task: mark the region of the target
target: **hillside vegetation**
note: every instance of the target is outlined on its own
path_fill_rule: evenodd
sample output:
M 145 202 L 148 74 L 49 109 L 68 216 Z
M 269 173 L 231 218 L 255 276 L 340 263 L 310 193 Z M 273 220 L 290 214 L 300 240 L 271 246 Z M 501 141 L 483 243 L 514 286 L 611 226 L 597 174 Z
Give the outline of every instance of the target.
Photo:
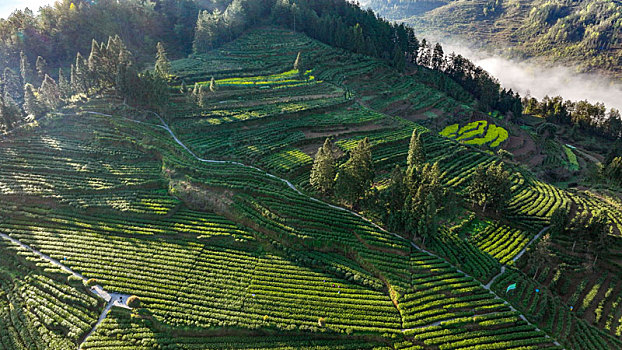
M 391 0 L 370 0 L 361 2 L 365 7 L 369 6 L 383 16 L 392 20 L 403 21 L 414 26 L 417 31 L 429 31 L 441 36 L 448 36 L 462 39 L 477 46 L 481 46 L 510 57 L 523 58 L 540 58 L 550 62 L 562 63 L 577 67 L 582 71 L 605 73 L 622 80 L 622 3 L 614 0 L 551 1 L 547 0 L 479 0 L 475 1 L 457 0 L 432 1 L 422 0 L 395 1 Z
M 270 19 L 258 24 L 233 14 L 249 2 L 234 1 L 198 15 L 192 55 L 172 60 L 166 43 L 155 44 L 155 63 L 142 70 L 121 35 L 104 42 L 92 41 L 89 55 L 77 54 L 68 79 L 42 74 L 41 88 L 34 88 L 35 74 L 26 64 L 3 84 L 3 114 L 20 116 L 0 138 L 0 349 L 388 349 L 622 349 L 622 199 L 622 161 L 616 148 L 617 129 L 581 114 L 549 107 L 549 101 L 527 101 L 541 116 L 522 116 L 522 100 L 470 62 L 436 52 L 423 65 L 414 58 L 410 28 L 390 24 L 353 5 L 331 1 L 334 11 L 321 13 L 316 2 L 265 2 Z M 381 30 L 381 34 L 357 45 L 335 39 L 342 34 L 354 38 L 363 31 Z M 301 28 L 300 22 L 286 20 L 279 10 L 319 19 Z M 449 71 L 434 64 L 449 61 L 460 63 Z M 14 87 L 24 85 L 23 95 L 13 98 Z M 564 128 L 573 128 L 572 141 L 567 141 Z M 592 145 L 604 140 L 610 151 Z M 553 176 L 571 170 L 570 179 Z M 338 23 L 334 36 L 325 31 Z

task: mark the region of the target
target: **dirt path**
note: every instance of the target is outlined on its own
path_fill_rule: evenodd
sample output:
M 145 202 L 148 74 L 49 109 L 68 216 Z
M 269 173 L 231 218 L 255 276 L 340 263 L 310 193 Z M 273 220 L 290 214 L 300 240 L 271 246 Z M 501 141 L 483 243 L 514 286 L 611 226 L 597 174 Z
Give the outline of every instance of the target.
M 104 290 L 99 284 L 90 288 L 90 292 L 108 303 L 102 312 L 97 322 L 78 346 L 78 349 L 80 349 L 84 341 L 97 327 L 105 318 L 109 310 L 113 307 L 119 307 L 128 309 L 132 309 L 124 303 L 130 296 L 125 294 L 115 293 L 111 293 Z M 83 283 L 87 281 L 87 278 L 81 274 L 72 270 L 55 259 L 23 243 L 22 242 L 3 233 L 0 233 L 0 237 L 9 241 L 23 248 L 32 252 L 41 258 L 58 267 L 62 270 L 78 278 L 82 279 Z

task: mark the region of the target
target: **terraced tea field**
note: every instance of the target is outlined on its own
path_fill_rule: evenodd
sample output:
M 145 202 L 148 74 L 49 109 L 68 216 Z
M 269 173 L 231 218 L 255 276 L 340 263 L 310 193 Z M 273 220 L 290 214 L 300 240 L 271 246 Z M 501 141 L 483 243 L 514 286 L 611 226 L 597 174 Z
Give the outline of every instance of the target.
M 115 98 L 102 97 L 71 107 L 40 121 L 40 128 L 19 131 L 0 141 L 0 231 L 48 255 L 111 291 L 139 297 L 141 305 L 131 311 L 115 308 L 93 329 L 103 305 L 81 284 L 1 240 L 0 252 L 14 260 L 1 263 L 0 342 L 3 348 L 42 349 L 44 341 L 58 349 L 217 349 L 221 348 L 304 349 L 603 349 L 620 347 L 617 310 L 601 314 L 596 327 L 568 310 L 569 300 L 561 300 L 545 285 L 535 298 L 531 292 L 539 284 L 508 265 L 529 249 L 533 237 L 549 224 L 552 213 L 562 205 L 585 211 L 606 205 L 615 219 L 618 207 L 603 198 L 563 191 L 540 181 L 523 169 L 511 168 L 512 195 L 506 217 L 465 238 L 444 228 L 422 248 L 356 213 L 317 198 L 308 181 L 313 155 L 327 137 L 334 137 L 341 158 L 361 139 L 369 136 L 379 183 L 396 164 L 404 165 L 413 128 L 422 132 L 428 162 L 438 162 L 444 187 L 463 192 L 476 166 L 499 161 L 495 156 L 441 136 L 414 121 L 472 109 L 473 101 L 466 96 L 450 97 L 426 85 L 430 75 L 402 76 L 380 61 L 331 48 L 298 34 L 264 27 L 206 54 L 173 62 L 172 103 L 162 115 L 130 108 Z M 596 305 L 619 305 L 618 280 L 610 275 L 605 280 L 585 282 L 586 295 L 580 307 L 588 311 Z M 181 82 L 208 85 L 213 76 L 216 87 L 199 107 L 188 92 L 179 92 Z M 302 51 L 306 69 L 303 75 L 291 68 L 297 53 Z M 62 307 L 44 308 L 41 301 L 57 298 L 67 304 Z M 514 294 L 503 293 L 509 284 L 519 283 Z

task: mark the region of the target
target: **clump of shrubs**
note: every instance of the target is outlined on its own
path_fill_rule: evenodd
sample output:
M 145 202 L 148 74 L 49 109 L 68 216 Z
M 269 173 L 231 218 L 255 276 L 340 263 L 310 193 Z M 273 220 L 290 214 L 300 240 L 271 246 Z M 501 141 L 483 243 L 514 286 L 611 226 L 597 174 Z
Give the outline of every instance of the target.
M 136 308 L 140 307 L 141 302 L 138 296 L 132 295 L 127 299 L 126 304 L 128 306 L 131 308 Z

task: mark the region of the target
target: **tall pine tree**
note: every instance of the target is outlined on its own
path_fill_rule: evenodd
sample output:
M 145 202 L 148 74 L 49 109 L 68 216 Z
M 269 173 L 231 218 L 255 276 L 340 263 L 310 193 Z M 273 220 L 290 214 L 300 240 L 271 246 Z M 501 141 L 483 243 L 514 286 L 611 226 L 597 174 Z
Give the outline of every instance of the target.
M 370 188 L 375 174 L 372 161 L 371 148 L 367 137 L 358 143 L 350 152 L 350 156 L 347 162 L 340 167 L 336 177 L 335 188 L 336 195 L 346 203 L 351 204 L 356 204 L 359 198 L 364 195 Z
M 157 44 L 157 49 L 155 67 L 155 72 L 165 79 L 169 77 L 171 67 L 170 63 L 167 57 L 167 54 L 163 45 L 160 41 Z
M 45 112 L 44 108 L 40 104 L 35 94 L 33 86 L 30 84 L 26 84 L 24 88 L 24 103 L 23 107 L 25 112 L 29 115 L 36 117 L 42 116 Z
M 43 82 L 39 90 L 39 100 L 46 106 L 48 110 L 52 110 L 56 108 L 60 105 L 61 101 L 60 96 L 60 91 L 56 82 L 50 77 L 46 74 Z
M 35 65 L 37 73 L 38 81 L 39 84 L 42 83 L 47 73 L 47 66 L 48 66 L 47 62 L 43 57 L 39 56 L 38 56 L 36 61 L 36 65 Z
M 331 140 L 327 138 L 322 146 L 318 150 L 316 154 L 310 176 L 310 182 L 312 186 L 323 193 L 327 193 L 331 191 L 333 187 L 336 174 L 336 163 Z
M 72 94 L 71 84 L 70 83 L 66 78 L 61 68 L 59 68 L 58 79 L 58 85 L 60 93 L 61 98 L 65 99 L 71 96 Z
M 414 129 L 411 136 L 409 145 L 409 149 L 407 157 L 407 163 L 408 167 L 420 168 L 426 161 L 426 157 L 421 134 L 417 132 L 417 129 Z
M 6 67 L 3 73 L 2 79 L 2 83 L 3 91 L 0 91 L 1 94 L 8 95 L 16 102 L 21 102 L 23 98 L 23 91 L 22 86 L 20 83 L 20 78 L 18 74 L 11 69 Z
M 28 58 L 24 53 L 22 50 L 20 53 L 20 71 L 22 79 L 22 84 L 32 83 L 33 81 L 34 73 L 28 60 Z
M 0 95 L 0 129 L 9 130 L 15 126 L 22 121 L 22 112 L 20 108 L 14 100 L 8 95 L 4 96 Z

